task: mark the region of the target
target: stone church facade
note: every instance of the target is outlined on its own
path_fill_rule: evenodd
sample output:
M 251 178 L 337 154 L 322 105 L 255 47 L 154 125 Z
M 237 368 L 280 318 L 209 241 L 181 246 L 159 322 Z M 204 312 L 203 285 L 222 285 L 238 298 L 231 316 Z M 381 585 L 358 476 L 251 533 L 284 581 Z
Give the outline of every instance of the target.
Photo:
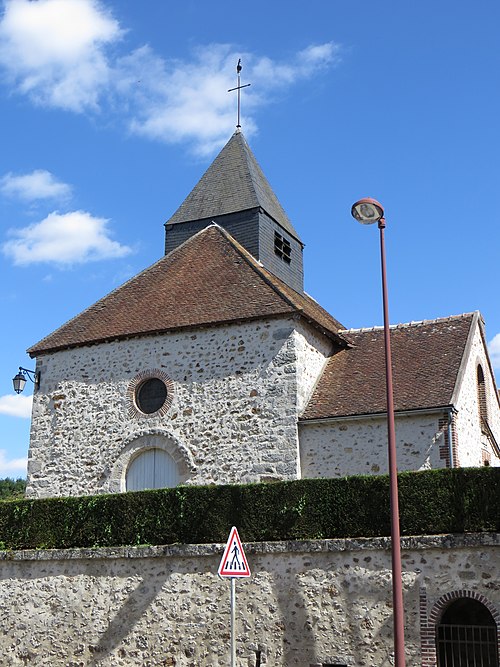
M 299 475 L 297 414 L 304 396 L 324 362 L 329 341 L 319 341 L 309 326 L 298 324 L 288 317 L 164 334 L 80 349 L 76 356 L 72 350 L 63 350 L 43 362 L 43 372 L 49 395 L 38 394 L 31 443 L 30 488 L 41 495 L 73 495 L 126 491 L 126 474 L 131 461 L 143 449 L 162 448 L 174 459 L 179 475 L 179 483 L 200 484 L 268 481 L 274 479 L 296 479 Z M 135 386 L 150 377 L 168 382 L 171 404 L 165 413 L 144 414 L 135 408 Z M 81 374 L 83 367 L 87 379 L 82 383 Z
M 387 472 L 383 331 L 379 328 L 348 330 L 303 291 L 302 243 L 242 135 L 237 131 L 166 225 L 166 256 L 30 348 L 41 378 L 34 395 L 28 471 L 28 497 L 98 494 L 164 486 L 239 483 Z M 227 591 L 214 575 L 219 545 L 145 548 L 18 555 L 0 565 L 15 584 L 6 591 L 13 605 L 30 596 L 42 611 L 41 621 L 31 620 L 19 642 L 42 665 L 223 665 L 227 620 L 218 614 Z M 238 665 L 391 665 L 390 553 L 387 540 L 248 545 L 254 577 L 243 584 Z M 500 466 L 500 404 L 479 312 L 391 327 L 399 470 L 485 465 Z M 436 634 L 443 618 L 480 618 L 498 634 L 500 590 L 492 573 L 498 566 L 498 535 L 405 538 L 403 560 L 409 666 L 443 666 L 436 652 Z M 50 608 L 67 630 L 72 662 L 63 659 L 64 649 L 41 635 Z M 12 648 L 11 665 L 21 664 L 19 650 Z

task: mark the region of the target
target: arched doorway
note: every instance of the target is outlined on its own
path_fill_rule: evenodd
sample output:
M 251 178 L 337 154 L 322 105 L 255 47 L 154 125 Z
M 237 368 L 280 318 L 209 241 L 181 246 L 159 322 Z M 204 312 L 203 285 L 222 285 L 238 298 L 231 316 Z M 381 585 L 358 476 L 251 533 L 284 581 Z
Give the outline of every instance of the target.
M 446 608 L 436 629 L 436 646 L 438 662 L 438 667 L 499 667 L 497 629 L 495 621 L 489 610 L 479 601 L 465 597 L 457 599 Z
M 151 448 L 139 452 L 132 460 L 126 472 L 126 491 L 174 487 L 179 483 L 179 476 L 177 466 L 171 455 L 162 449 L 156 448 Z

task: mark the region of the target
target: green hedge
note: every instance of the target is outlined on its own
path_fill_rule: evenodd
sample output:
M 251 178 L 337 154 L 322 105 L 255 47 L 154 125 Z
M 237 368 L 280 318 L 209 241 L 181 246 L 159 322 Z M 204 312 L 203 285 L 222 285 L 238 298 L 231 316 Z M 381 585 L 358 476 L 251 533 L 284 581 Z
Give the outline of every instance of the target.
M 386 536 L 390 534 L 389 509 L 389 482 L 387 476 L 354 476 L 349 478 L 304 480 L 267 484 L 190 487 L 95 496 L 5 501 L 0 503 L 0 547 L 6 549 L 84 547 L 153 544 L 225 542 L 231 525 L 237 526 L 244 541 L 254 541 Z M 500 467 L 399 473 L 401 531 L 403 535 L 500 531 Z

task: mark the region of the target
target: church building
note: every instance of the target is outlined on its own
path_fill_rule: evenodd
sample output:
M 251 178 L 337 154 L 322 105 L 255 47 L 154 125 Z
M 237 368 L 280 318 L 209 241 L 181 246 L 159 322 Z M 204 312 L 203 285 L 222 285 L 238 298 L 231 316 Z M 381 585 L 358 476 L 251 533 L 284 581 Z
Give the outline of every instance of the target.
M 165 225 L 165 256 L 30 348 L 40 379 L 34 395 L 28 469 L 28 497 L 96 494 L 167 486 L 256 482 L 387 472 L 387 452 L 383 328 L 347 329 L 303 290 L 303 243 L 260 168 L 241 131 L 236 131 L 182 204 Z M 391 327 L 398 464 L 400 471 L 463 466 L 500 465 L 500 404 L 479 312 Z

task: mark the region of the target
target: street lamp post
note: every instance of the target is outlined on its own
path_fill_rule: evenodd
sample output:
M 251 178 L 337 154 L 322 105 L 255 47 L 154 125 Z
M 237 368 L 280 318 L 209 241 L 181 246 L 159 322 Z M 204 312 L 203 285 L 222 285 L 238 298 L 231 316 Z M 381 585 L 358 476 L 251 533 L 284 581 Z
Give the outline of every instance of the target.
M 400 533 L 396 449 L 391 350 L 387 287 L 385 245 L 384 235 L 385 225 L 384 209 L 379 202 L 371 198 L 363 198 L 352 206 L 351 213 L 355 219 L 363 224 L 372 224 L 377 222 L 380 233 L 380 238 L 384 331 L 387 407 L 388 449 L 390 496 L 391 542 L 392 564 L 393 614 L 395 663 L 396 667 L 405 667 L 404 632 L 404 621 Z

